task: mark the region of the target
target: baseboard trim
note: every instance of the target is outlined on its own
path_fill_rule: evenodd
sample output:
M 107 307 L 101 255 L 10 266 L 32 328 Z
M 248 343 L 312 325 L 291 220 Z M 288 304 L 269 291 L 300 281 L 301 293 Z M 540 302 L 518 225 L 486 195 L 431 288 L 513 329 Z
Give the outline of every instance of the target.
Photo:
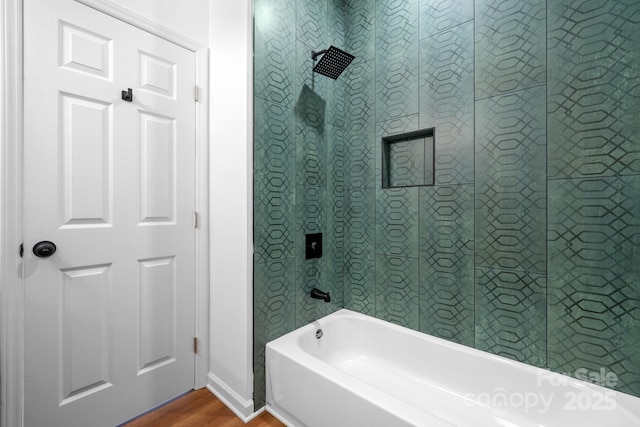
M 246 424 L 265 410 L 265 407 L 260 408 L 259 410 L 254 412 L 254 403 L 252 399 L 248 400 L 244 399 L 223 381 L 210 371 L 207 377 L 207 388 L 233 412 L 237 416 Z

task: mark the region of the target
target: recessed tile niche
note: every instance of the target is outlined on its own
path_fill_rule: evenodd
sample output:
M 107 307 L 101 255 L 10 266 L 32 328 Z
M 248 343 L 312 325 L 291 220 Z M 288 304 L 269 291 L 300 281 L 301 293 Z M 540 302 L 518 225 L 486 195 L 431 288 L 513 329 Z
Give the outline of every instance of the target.
M 434 186 L 435 174 L 434 162 L 435 152 L 435 127 L 391 136 L 382 137 L 382 188 L 390 188 L 420 186 Z

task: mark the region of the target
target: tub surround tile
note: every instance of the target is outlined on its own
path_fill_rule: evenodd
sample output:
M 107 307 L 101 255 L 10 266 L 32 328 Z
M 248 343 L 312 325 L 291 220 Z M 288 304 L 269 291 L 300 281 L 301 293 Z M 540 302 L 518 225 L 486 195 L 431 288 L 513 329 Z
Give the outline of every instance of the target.
M 638 90 L 640 78 L 640 53 L 638 49 L 640 45 L 640 2 L 613 2 L 605 0 L 590 1 L 588 5 L 583 1 L 560 0 L 549 3 L 549 26 L 548 43 L 549 67 L 548 104 L 549 126 L 549 178 L 558 178 L 624 175 L 640 174 L 640 94 Z
M 420 128 L 428 128 L 435 127 L 435 180 L 436 184 L 449 184 L 472 183 L 474 179 L 474 72 L 473 22 L 469 22 L 420 41 L 420 84 L 419 88 Z
M 327 145 L 326 150 L 327 154 L 326 163 L 327 168 L 326 172 L 327 192 L 336 196 L 344 197 L 345 181 L 345 143 L 346 133 L 344 129 L 328 126 L 327 130 L 326 141 Z
M 357 256 L 368 251 L 374 252 L 375 236 L 375 190 L 365 189 L 363 190 L 349 190 L 345 191 L 345 245 L 348 255 Z
M 376 316 L 376 283 L 375 285 L 376 273 L 375 254 L 371 251 L 367 251 L 361 255 L 355 257 L 346 250 L 345 261 L 344 292 L 344 307 L 348 309 L 372 316 Z
M 488 97 L 511 91 L 518 90 L 546 83 L 546 0 L 522 0 L 506 2 L 502 0 L 476 0 L 475 9 L 476 86 L 475 91 L 476 99 Z
M 419 306 L 419 331 L 465 345 L 474 346 L 475 342 L 474 329 L 474 282 L 473 241 L 444 241 L 439 244 L 438 251 L 420 259 Z
M 640 253 L 640 176 L 585 179 L 553 180 L 549 181 L 549 259 L 554 261 L 549 263 L 549 339 L 548 347 L 550 368 L 556 371 L 573 373 L 581 367 L 598 373 L 603 367 L 617 376 L 618 382 L 615 389 L 640 396 L 640 327 L 640 290 L 638 279 L 640 275 L 639 257 Z
M 326 267 L 326 258 L 327 248 L 325 241 L 327 237 L 326 202 L 326 192 L 324 187 L 297 186 L 296 223 L 296 291 L 297 291 L 295 308 L 296 316 L 296 327 L 302 326 L 312 320 L 327 314 L 323 307 L 309 296 L 311 289 L 315 287 L 324 290 L 327 278 Z M 305 260 L 305 235 L 310 233 L 323 233 L 323 258 Z
M 346 23 L 347 30 L 345 35 L 346 51 L 358 58 L 366 61 L 375 57 L 376 5 L 376 0 L 360 0 L 358 1 L 349 1 L 345 3 Z
M 452 0 L 448 1 L 436 0 L 419 0 L 420 40 L 428 36 L 438 33 L 474 19 L 474 0 Z
M 327 78 L 326 107 L 326 124 L 338 128 L 342 129 L 346 128 L 346 105 L 345 101 L 346 97 L 346 84 L 343 73 L 337 80 L 334 80 Z
M 366 189 L 362 190 L 345 190 L 345 244 L 344 297 L 345 307 L 374 316 L 375 312 L 375 250 L 375 190 Z
M 254 96 L 263 100 L 281 104 L 286 107 L 293 108 L 296 101 L 294 90 L 296 64 L 295 63 L 296 54 L 295 31 L 296 26 L 295 5 L 295 0 L 278 1 L 274 0 L 263 0 L 255 2 L 255 14 L 256 18 L 254 44 Z
M 419 47 L 416 20 L 405 17 L 407 11 L 403 9 L 399 11 L 384 8 L 380 8 L 377 15 L 383 22 L 397 20 L 401 28 L 388 34 L 393 37 L 389 39 L 378 38 L 376 45 L 375 79 L 376 85 L 376 121 L 378 122 L 418 113 L 418 56 Z M 413 8 L 415 0 L 405 2 Z
M 476 268 L 475 310 L 476 348 L 539 367 L 546 367 L 546 276 L 523 272 Z
M 333 45 L 343 50 L 346 50 L 346 40 L 348 24 L 347 20 L 349 17 L 347 7 L 348 0 L 327 0 L 327 47 Z
M 376 253 L 380 254 L 416 258 L 418 251 L 418 187 L 411 188 L 381 189 L 376 190 Z
M 254 404 L 259 407 L 265 404 L 265 347 L 266 343 L 295 329 L 295 311 L 290 309 L 295 305 L 295 271 L 293 261 L 288 259 L 266 263 L 255 263 L 254 269 Z
M 326 186 L 327 150 L 327 135 L 323 128 L 321 129 L 314 126 L 316 124 L 320 124 L 324 128 L 324 101 L 319 98 L 309 90 L 302 90 L 308 94 L 301 94 L 301 97 L 307 98 L 303 101 L 299 101 L 296 111 L 296 162 L 297 184 L 307 186 L 311 186 L 322 187 Z M 315 107 L 322 107 L 322 122 L 318 121 L 318 111 Z M 301 108 L 300 103 L 304 103 L 307 105 Z
M 545 273 L 546 269 L 546 180 L 543 172 L 546 168 L 545 93 L 543 86 L 481 100 L 476 103 L 476 149 L 475 220 L 476 266 Z
M 381 52 L 385 51 L 384 46 L 399 42 L 405 42 L 412 43 L 414 38 L 418 32 L 418 0 L 405 0 L 401 1 L 376 1 L 376 20 L 375 39 L 377 52 L 376 55 Z M 408 47 L 409 43 L 404 46 Z
M 324 243 L 326 250 L 325 256 L 327 261 L 327 275 L 326 286 L 331 294 L 333 311 L 338 308 L 344 306 L 344 295 L 343 291 L 344 275 L 344 258 L 345 248 L 344 244 L 345 216 L 344 195 L 345 133 L 344 129 L 328 125 L 327 130 L 327 162 L 326 179 L 327 183 L 326 198 L 326 234 Z
M 452 186 L 438 186 L 421 188 L 419 194 L 419 204 L 420 300 L 420 331 L 470 346 L 474 345 L 474 218 L 474 188 L 472 184 Z
M 419 190 L 419 248 L 422 258 L 433 256 L 443 248 L 452 246 L 451 242 L 459 241 L 466 245 L 469 242 L 474 240 L 474 187 L 471 183 L 466 185 L 424 187 Z
M 326 304 L 329 308 L 326 310 L 334 311 L 345 306 L 344 289 L 345 263 L 344 250 L 340 239 L 338 244 L 334 244 L 332 249 L 326 256 L 326 281 L 320 289 L 326 292 L 329 292 L 331 297 L 331 302 Z
M 291 231 L 295 216 L 294 206 L 295 200 L 295 189 L 293 185 L 295 174 L 295 156 L 293 150 L 295 146 L 294 125 L 292 111 L 277 104 L 261 103 L 256 106 L 254 119 L 256 132 L 254 140 L 254 161 L 258 164 L 268 165 L 268 167 L 258 168 L 254 171 L 254 258 L 256 262 L 271 261 L 292 256 L 294 237 Z
M 324 301 L 311 298 L 310 293 L 313 288 L 317 288 L 323 291 L 331 293 L 327 283 L 327 257 L 305 260 L 303 256 L 296 258 L 296 300 L 295 304 L 296 322 L 295 326 L 297 328 L 309 323 L 333 311 L 333 304 L 323 302 Z
M 326 192 L 324 187 L 319 187 L 297 186 L 296 189 L 297 194 L 296 197 L 297 202 L 296 209 L 296 242 L 297 240 L 296 254 L 304 257 L 305 251 L 305 234 L 325 232 L 327 223 L 326 218 Z
M 408 0 L 399 2 L 376 2 L 376 122 L 386 121 L 393 118 L 418 114 L 418 0 Z
M 296 0 L 296 9 L 297 15 L 296 24 L 296 36 L 298 40 L 317 51 L 327 48 L 327 25 L 327 1 L 305 0 Z
M 374 188 L 375 168 L 376 161 L 375 156 L 375 82 L 374 73 L 376 64 L 372 61 L 367 62 L 355 60 L 345 71 L 346 94 L 350 101 L 346 109 L 348 126 L 345 135 L 347 143 L 345 145 L 345 188 Z
M 417 259 L 382 255 L 376 255 L 376 299 L 375 316 L 384 320 L 414 329 L 418 329 L 419 321 L 418 287 L 419 263 Z

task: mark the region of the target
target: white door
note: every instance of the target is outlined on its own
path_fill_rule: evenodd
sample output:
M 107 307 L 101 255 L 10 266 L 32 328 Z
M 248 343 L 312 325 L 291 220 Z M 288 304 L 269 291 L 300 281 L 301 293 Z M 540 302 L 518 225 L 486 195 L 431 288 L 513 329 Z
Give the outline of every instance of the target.
M 28 0 L 24 1 L 25 29 L 24 301 L 25 426 L 113 426 L 194 387 L 194 310 L 195 102 L 193 96 L 195 80 L 195 54 L 71 0 Z M 51 257 L 37 257 L 31 248 L 40 241 L 52 241 L 58 249 Z M 121 99 L 131 87 L 133 102 Z

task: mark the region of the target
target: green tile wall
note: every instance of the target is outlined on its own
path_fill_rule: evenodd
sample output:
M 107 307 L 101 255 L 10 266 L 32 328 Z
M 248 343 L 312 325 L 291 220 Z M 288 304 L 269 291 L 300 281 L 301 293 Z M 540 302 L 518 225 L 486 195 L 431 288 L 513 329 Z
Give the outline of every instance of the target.
M 573 374 L 578 368 L 616 373 L 617 389 L 640 397 L 640 98 L 640 2 L 633 0 L 309 0 L 255 0 L 254 265 L 254 368 L 256 408 L 264 403 L 264 343 L 343 306 L 459 343 L 558 372 Z M 381 137 L 436 126 L 435 186 L 381 189 Z M 311 72 L 310 49 L 322 49 L 333 43 L 357 57 L 336 82 Z M 303 260 L 304 232 L 324 232 L 324 257 L 309 261 Z M 309 299 L 306 294 L 314 285 L 332 292 L 331 305 Z
M 345 191 L 346 89 L 345 79 L 334 81 L 311 71 L 314 63 L 310 52 L 325 49 L 332 45 L 345 48 L 346 6 L 342 0 L 255 0 L 254 49 L 254 383 L 255 407 L 259 408 L 265 404 L 265 343 L 344 306 L 343 286 L 345 271 Z M 323 232 L 323 258 L 305 260 L 305 234 Z M 329 304 L 308 297 L 313 286 L 329 292 L 332 300 Z

